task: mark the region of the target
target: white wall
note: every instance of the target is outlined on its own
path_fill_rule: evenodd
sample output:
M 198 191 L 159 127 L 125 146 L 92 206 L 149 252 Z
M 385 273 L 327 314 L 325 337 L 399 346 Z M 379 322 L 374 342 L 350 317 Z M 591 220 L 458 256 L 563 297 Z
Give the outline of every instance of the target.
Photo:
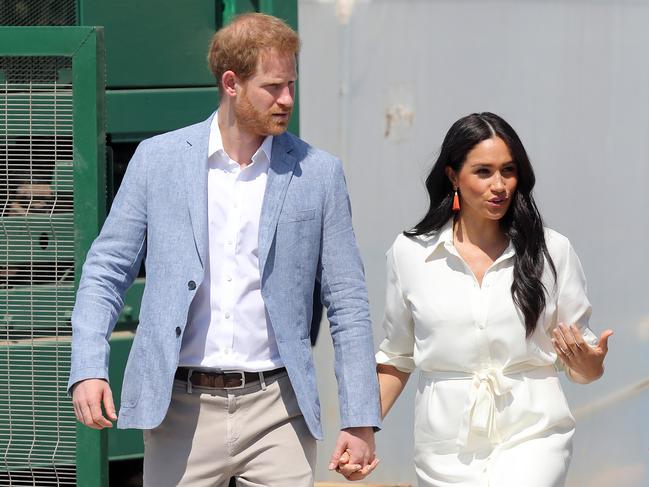
M 299 24 L 303 47 L 300 64 L 301 135 L 305 140 L 343 157 L 353 206 L 355 228 L 365 263 L 377 344 L 381 340 L 384 284 L 384 254 L 397 233 L 419 221 L 427 204 L 423 180 L 452 121 L 471 112 L 490 110 L 503 116 L 519 132 L 537 172 L 536 196 L 547 224 L 570 237 L 586 270 L 594 313 L 591 323 L 596 332 L 611 326 L 615 330 L 604 379 L 587 387 L 564 383 L 567 395 L 579 422 L 569 486 L 636 487 L 649 485 L 649 389 L 632 392 L 634 385 L 649 380 L 649 258 L 646 254 L 649 240 L 649 88 L 649 2 L 624 0 L 560 1 L 541 0 L 353 1 L 299 0 Z M 377 482 L 415 482 L 412 461 L 412 406 L 414 391 L 409 387 L 377 437 L 381 465 L 371 480 Z M 329 336 L 324 332 L 316 350 L 327 439 L 319 448 L 318 480 L 338 478 L 325 470 L 337 433 L 337 403 Z

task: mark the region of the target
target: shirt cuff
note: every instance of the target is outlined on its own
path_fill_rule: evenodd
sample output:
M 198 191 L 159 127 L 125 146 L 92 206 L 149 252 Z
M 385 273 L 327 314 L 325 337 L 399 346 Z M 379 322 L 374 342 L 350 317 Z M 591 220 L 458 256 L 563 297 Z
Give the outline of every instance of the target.
M 377 364 L 388 365 L 392 366 L 396 368 L 400 371 L 406 373 L 411 373 L 416 367 L 414 360 L 412 356 L 406 356 L 394 354 L 383 350 L 379 350 L 375 356 Z

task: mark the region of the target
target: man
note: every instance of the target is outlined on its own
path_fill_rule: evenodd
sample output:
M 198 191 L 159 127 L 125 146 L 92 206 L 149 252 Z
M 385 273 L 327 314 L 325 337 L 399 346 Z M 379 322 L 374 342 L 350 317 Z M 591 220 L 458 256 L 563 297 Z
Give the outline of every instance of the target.
M 138 329 L 125 371 L 118 427 L 145 429 L 145 486 L 225 486 L 232 475 L 241 486 L 295 487 L 312 485 L 316 454 L 315 439 L 323 438 L 310 340 L 314 287 L 319 284 L 328 315 L 335 351 L 342 429 L 329 467 L 333 469 L 345 450 L 351 463 L 369 471 L 375 465 L 373 428 L 380 426 L 378 387 L 374 368 L 373 345 L 363 272 L 351 225 L 349 202 L 340 161 L 285 132 L 293 109 L 299 37 L 281 20 L 263 14 L 244 14 L 214 35 L 208 58 L 220 88 L 220 109 L 209 120 L 141 142 L 133 157 L 104 227 L 87 256 L 73 314 L 73 346 L 70 384 L 77 419 L 96 429 L 110 427 L 116 418 L 108 378 L 109 337 L 123 303 L 123 296 L 146 256 L 147 276 Z

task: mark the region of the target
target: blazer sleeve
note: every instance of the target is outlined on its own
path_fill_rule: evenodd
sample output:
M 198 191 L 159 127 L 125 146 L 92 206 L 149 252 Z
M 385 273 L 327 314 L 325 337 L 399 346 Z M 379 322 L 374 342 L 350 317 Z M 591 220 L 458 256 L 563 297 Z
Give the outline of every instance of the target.
M 126 172 L 107 218 L 98 237 L 94 241 L 86 257 L 72 315 L 72 355 L 68 391 L 77 382 L 90 378 L 108 379 L 109 339 L 123 305 L 124 294 L 135 278 L 139 270 L 145 249 L 147 221 L 146 161 L 147 141 L 140 144 L 128 165 Z
M 335 355 L 335 372 L 337 380 L 341 423 L 341 428 L 364 426 L 381 427 L 380 405 L 372 329 L 363 267 L 353 231 L 350 204 L 340 159 L 334 159 L 325 192 L 319 275 L 322 302 L 326 306 Z
M 403 372 L 410 373 L 415 369 L 414 354 L 415 341 L 414 332 L 414 324 L 411 313 L 408 307 L 402 290 L 396 258 L 396 247 L 398 243 L 398 239 L 386 254 L 387 280 L 385 311 L 383 326 L 386 336 L 380 345 L 376 357 L 377 363 L 391 365 Z

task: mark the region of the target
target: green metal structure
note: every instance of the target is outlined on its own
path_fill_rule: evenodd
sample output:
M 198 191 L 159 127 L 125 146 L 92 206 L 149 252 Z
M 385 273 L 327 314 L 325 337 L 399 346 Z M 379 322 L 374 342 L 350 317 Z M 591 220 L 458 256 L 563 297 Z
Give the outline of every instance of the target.
M 189 4 L 172 0 L 6 0 L 0 4 L 0 486 L 78 485 L 85 487 L 108 487 L 109 468 L 123 460 L 143 457 L 142 434 L 136 430 L 92 430 L 76 423 L 66 388 L 70 362 L 71 312 L 85 254 L 102 224 L 128 162 L 139 140 L 204 119 L 218 106 L 218 93 L 205 61 L 208 42 L 213 33 L 240 12 L 259 11 L 278 16 L 297 29 L 297 0 L 200 0 Z M 143 271 L 126 295 L 125 306 L 111 340 L 110 379 L 115 401 L 119 403 L 123 372 L 137 324 L 145 277 Z M 289 130 L 298 133 L 297 106 Z
M 103 31 L 98 27 L 6 27 L 0 30 L 0 150 L 2 157 L 0 232 L 0 263 L 3 278 L 0 285 L 0 453 L 0 478 L 3 485 L 75 485 L 77 433 L 71 404 L 66 392 L 70 353 L 70 316 L 74 300 L 74 292 L 84 257 L 106 214 L 105 183 Z

